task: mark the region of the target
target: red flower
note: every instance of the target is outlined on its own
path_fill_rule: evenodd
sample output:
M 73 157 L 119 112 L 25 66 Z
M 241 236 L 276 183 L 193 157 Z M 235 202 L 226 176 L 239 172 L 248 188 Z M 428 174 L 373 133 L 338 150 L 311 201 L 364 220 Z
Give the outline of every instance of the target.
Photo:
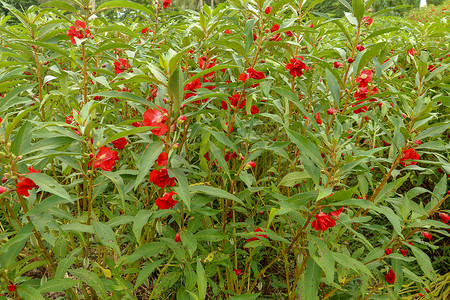
M 256 236 L 246 240 L 248 241 L 246 242 L 254 241 L 260 239 L 257 237 L 262 237 L 267 239 L 268 237 L 267 235 L 261 234 L 256 234 Z M 254 232 L 263 232 L 261 228 L 257 228 Z
M 163 8 L 166 9 L 172 2 L 172 0 L 164 0 L 163 3 Z
M 410 149 L 406 149 L 403 153 L 403 156 L 400 161 L 402 161 L 399 163 L 403 166 L 411 165 L 415 165 L 418 163 L 415 161 L 408 163 L 403 162 L 406 160 L 416 160 L 420 159 L 420 155 L 417 153 L 416 153 L 414 148 L 408 148 Z
M 119 74 L 125 71 L 126 70 L 130 67 L 126 59 L 119 58 L 118 61 L 114 62 L 114 69 L 116 74 Z
M 450 220 L 450 216 L 448 214 L 444 213 L 441 213 L 439 214 L 441 219 L 443 223 L 447 224 Z
M 416 56 L 417 54 L 416 50 L 413 48 L 412 48 L 408 50 L 408 54 L 410 54 L 412 56 Z
M 361 45 L 357 45 L 356 49 L 361 52 L 361 51 L 365 50 L 365 47 Z
M 387 283 L 392 284 L 395 282 L 395 274 L 393 270 L 391 269 L 389 269 L 388 273 L 385 274 L 385 279 Z
M 399 251 L 405 258 L 407 255 L 407 253 L 408 251 L 404 249 L 400 249 Z
M 385 255 L 389 255 L 392 254 L 392 249 L 387 248 L 386 250 L 385 248 Z
M 329 213 L 329 215 L 330 215 L 338 219 L 339 220 L 340 220 L 339 216 L 342 212 L 343 211 L 343 207 L 341 207 L 341 208 L 335 211 Z
M 422 236 L 427 239 L 430 240 L 432 239 L 432 235 L 431 234 L 427 232 L 421 231 Z
M 328 110 L 327 108 L 327 114 L 332 115 L 336 113 L 337 112 L 339 112 L 337 110 L 333 108 L 329 108 Z
M 371 70 L 365 70 L 361 72 L 360 77 L 359 75 L 356 79 L 356 82 L 359 83 L 359 87 L 366 87 L 369 82 L 371 82 L 373 75 Z
M 248 68 L 247 71 L 247 73 L 241 73 L 238 79 L 243 81 L 244 82 L 248 79 L 252 78 L 253 79 L 264 79 L 265 77 L 264 73 L 260 71 L 257 71 L 252 68 Z
M 230 34 L 231 33 L 229 29 L 225 29 L 227 30 L 224 30 L 224 34 Z
M 311 223 L 311 227 L 312 227 L 317 231 L 321 230 L 324 231 L 329 228 L 335 226 L 336 224 L 335 220 L 333 219 L 328 215 L 320 211 L 320 213 L 315 215 L 316 220 L 315 220 Z
M 143 125 L 145 126 L 158 127 L 156 128 L 151 130 L 152 133 L 158 136 L 160 136 L 164 134 L 168 131 L 168 126 L 164 123 L 166 123 L 168 119 L 167 115 L 168 111 L 165 109 L 158 106 L 158 108 L 156 109 L 150 109 L 143 113 Z
M 229 97 L 229 99 L 231 106 L 240 108 L 241 109 L 245 106 L 246 102 L 246 98 L 244 97 L 245 95 L 242 96 L 238 93 L 237 93 L 231 97 Z
M 78 20 L 76 20 L 75 23 L 75 25 L 70 27 L 67 33 L 67 36 L 69 36 L 72 43 L 72 44 L 76 44 L 75 38 L 76 36 L 79 40 L 80 39 L 87 37 L 90 33 L 90 31 L 87 27 L 86 29 L 86 23 L 82 21 Z
M 142 34 L 146 34 L 148 30 L 147 26 L 145 29 L 144 27 L 141 31 Z
M 172 191 L 168 193 L 165 193 L 162 198 L 157 198 L 155 203 L 159 208 L 160 209 L 169 209 L 173 207 L 178 201 L 173 200 L 173 196 L 178 194 Z
M 272 6 L 271 8 L 270 6 L 265 9 L 265 14 L 269 14 L 272 10 Z
M 368 17 L 363 17 L 362 20 L 362 24 L 365 26 L 371 25 L 373 21 L 373 19 Z
M 156 161 L 158 165 L 159 166 L 163 166 L 167 165 L 168 159 L 168 154 L 164 152 L 162 152 L 158 157 Z
M 124 148 L 125 146 L 126 144 L 127 146 L 127 141 L 125 137 L 121 137 L 123 138 L 120 138 L 112 142 L 113 145 L 116 149 L 120 150 Z
M 286 31 L 285 34 L 290 37 L 294 35 L 293 34 L 292 31 Z
M 317 113 L 316 116 L 316 120 L 317 124 L 321 125 L 322 123 L 320 116 L 320 113 Z
M 233 269 L 237 276 L 238 276 L 242 275 L 242 271 L 244 270 L 240 269 L 234 269 L 236 268 Z
M 303 74 L 303 70 L 307 71 L 308 69 L 308 67 L 302 62 L 303 58 L 304 57 L 299 56 L 300 60 L 296 58 L 292 58 L 290 61 L 290 63 L 286 65 L 285 69 L 290 71 L 288 72 L 294 77 L 302 76 Z
M 334 68 L 339 68 L 343 66 L 343 64 L 339 62 L 335 61 L 337 62 L 334 62 Z
M 259 108 L 257 106 L 253 105 L 252 106 L 250 110 L 251 111 L 251 115 L 255 115 L 255 114 L 259 113 Z
M 9 293 L 10 292 L 15 292 L 17 288 L 15 284 L 12 284 L 8 286 Z
M 256 166 L 255 162 L 253 161 L 248 162 L 246 165 L 248 168 L 255 168 Z
M 150 172 L 149 177 L 149 181 L 161 188 L 163 188 L 168 185 L 172 187 L 175 185 L 175 178 L 169 177 L 168 173 L 166 168 L 164 168 L 160 170 L 154 170 Z
M 175 242 L 180 242 L 181 240 L 181 238 L 180 233 L 176 233 L 175 237 L 174 241 L 175 239 Z
M 29 195 L 29 190 L 33 189 L 34 187 L 36 188 L 40 187 L 39 186 L 35 184 L 32 180 L 27 178 L 19 177 L 19 181 L 21 181 L 16 184 L 16 192 L 20 195 L 28 197 Z M 34 168 L 30 167 L 28 167 L 28 174 L 33 173 L 40 173 L 40 170 L 36 171 Z
M 0 194 L 5 193 L 7 190 L 5 187 L 0 186 Z
M 187 84 L 184 88 L 184 91 L 191 91 L 190 93 L 186 93 L 184 97 L 184 99 L 187 99 L 192 96 L 196 96 L 198 94 L 194 93 L 196 89 L 201 88 L 202 83 L 200 82 L 199 78 L 196 78 L 196 79 Z
M 142 124 L 139 122 L 134 122 L 133 121 L 132 126 L 137 127 L 142 127 Z
M 95 158 L 94 167 L 95 168 L 100 168 L 104 171 L 112 171 L 112 168 L 115 166 L 116 160 L 119 160 L 118 153 L 110 148 L 108 147 L 101 147 Z
M 281 25 L 275 24 L 271 27 L 270 31 L 272 32 L 272 33 L 278 30 L 279 30 L 280 26 Z

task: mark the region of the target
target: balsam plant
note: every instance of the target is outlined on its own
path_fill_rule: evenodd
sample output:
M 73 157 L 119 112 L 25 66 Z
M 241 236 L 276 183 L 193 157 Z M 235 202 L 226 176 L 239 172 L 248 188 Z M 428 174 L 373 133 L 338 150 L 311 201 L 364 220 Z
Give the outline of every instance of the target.
M 0 172 L 3 178 L 0 189 L 1 231 L 0 238 L 0 298 L 43 299 L 268 299 L 386 299 L 443 296 L 446 277 L 433 269 L 431 251 L 448 237 L 447 184 L 450 165 L 448 161 L 449 51 L 448 12 L 428 23 L 382 16 L 386 11 L 372 12 L 373 0 L 340 1 L 346 17 L 333 18 L 313 10 L 318 1 L 231 0 L 211 10 L 206 4 L 200 12 L 173 11 L 170 1 L 158 0 L 148 7 L 128 1 L 114 0 L 97 5 L 91 0 L 52 1 L 22 12 L 0 1 L 19 21 L 8 24 L 8 16 L 0 19 Z M 127 23 L 116 23 L 104 16 L 119 14 L 125 9 L 130 12 Z

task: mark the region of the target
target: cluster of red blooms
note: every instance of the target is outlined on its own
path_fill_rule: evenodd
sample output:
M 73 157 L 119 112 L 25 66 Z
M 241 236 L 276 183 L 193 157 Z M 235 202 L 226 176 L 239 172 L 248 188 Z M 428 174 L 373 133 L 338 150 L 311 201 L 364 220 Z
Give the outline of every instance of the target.
M 320 213 L 315 215 L 315 220 L 311 223 L 311 227 L 312 227 L 317 231 L 321 230 L 324 231 L 329 228 L 335 226 L 336 224 L 335 220 L 331 217 L 340 218 L 338 217 L 343 210 L 343 207 L 339 208 L 341 209 L 326 214 L 321 211 L 320 212 Z
M 165 9 L 169 7 L 169 6 L 172 2 L 172 0 L 164 0 L 163 3 L 163 8 Z
M 294 77 L 299 77 L 303 75 L 304 74 L 303 70 L 307 72 L 308 68 L 305 63 L 303 63 L 304 58 L 302 56 L 298 56 L 299 59 L 295 58 L 291 58 L 290 61 L 290 63 L 286 65 L 285 69 L 290 71 L 288 72 Z
M 143 125 L 146 126 L 156 127 L 157 128 L 151 130 L 152 133 L 158 136 L 164 135 L 168 130 L 169 129 L 166 123 L 168 120 L 168 111 L 165 109 L 158 106 L 157 107 L 156 109 L 150 109 L 143 113 Z
M 197 96 L 196 90 L 202 87 L 202 83 L 199 78 L 197 78 L 190 82 L 184 87 L 184 91 L 189 91 L 185 94 L 184 99 L 187 99 L 193 96 Z M 207 57 L 203 56 L 199 60 L 198 64 L 201 70 L 206 70 L 215 66 L 216 64 L 216 59 L 209 60 Z M 203 75 L 203 83 L 207 82 L 212 83 L 214 79 L 214 71 L 210 72 L 210 73 Z M 215 85 L 210 84 L 203 87 L 211 90 L 215 88 Z M 201 102 L 205 102 L 209 99 L 205 98 L 207 99 L 199 100 L 195 101 L 195 103 L 200 104 Z
M 114 64 L 114 70 L 116 74 L 119 74 L 127 70 L 131 67 L 128 63 L 126 59 L 118 58 L 118 61 L 115 61 Z
M 119 160 L 118 153 L 110 148 L 111 147 L 104 147 L 104 146 L 99 149 L 99 151 L 96 156 L 94 162 L 94 168 L 99 168 L 104 171 L 112 171 L 112 169 L 115 165 L 116 164 L 116 160 Z
M 268 237 L 267 235 L 261 234 L 256 234 L 255 236 L 249 239 L 247 239 L 247 243 L 248 242 L 254 241 L 259 239 L 259 237 L 262 237 L 267 239 Z M 256 233 L 257 232 L 263 232 L 261 228 L 257 228 L 254 232 Z
M 405 161 L 408 160 L 416 160 L 420 159 L 420 155 L 417 153 L 416 152 L 414 148 L 408 148 L 410 149 L 407 149 L 403 152 L 403 156 L 400 161 L 400 164 L 403 166 L 412 165 L 416 165 L 417 163 L 418 162 L 414 161 L 406 163 Z
M 89 34 L 92 38 L 92 35 L 90 35 L 90 31 L 87 27 L 85 22 L 79 20 L 75 20 L 75 25 L 70 27 L 67 33 L 67 36 L 69 36 L 72 43 L 72 44 L 76 44 L 75 37 L 79 39 L 87 38 Z
M 356 103 L 351 106 L 353 107 L 365 103 L 365 101 L 368 97 L 378 93 L 377 87 L 371 86 L 370 88 L 369 84 L 372 80 L 373 75 L 372 70 L 365 70 L 356 78 L 356 82 L 359 83 L 357 90 L 354 94 L 355 99 Z M 368 109 L 366 105 L 358 108 L 354 110 L 354 114 L 358 114 L 362 112 L 367 112 Z M 375 102 L 377 99 L 370 99 L 369 102 Z
M 19 181 L 16 185 L 16 192 L 20 195 L 28 197 L 29 195 L 29 190 L 33 189 L 34 188 L 39 188 L 39 186 L 34 183 L 31 179 L 27 178 L 19 177 Z M 29 167 L 28 169 L 28 173 L 40 173 L 40 170 L 36 171 L 33 167 Z

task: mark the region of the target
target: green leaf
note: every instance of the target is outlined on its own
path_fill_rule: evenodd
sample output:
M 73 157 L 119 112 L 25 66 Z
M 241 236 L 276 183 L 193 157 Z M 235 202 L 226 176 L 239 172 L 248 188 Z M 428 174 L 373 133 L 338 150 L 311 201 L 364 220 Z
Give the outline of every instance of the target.
M 66 278 L 62 278 L 64 279 L 51 279 L 45 283 L 40 286 L 38 290 L 40 293 L 55 292 L 61 292 L 74 286 L 77 282 L 72 279 Z
M 109 247 L 115 251 L 120 257 L 121 253 L 119 246 L 118 246 L 115 234 L 112 230 L 111 227 L 101 222 L 95 221 L 94 220 L 93 225 L 93 226 L 95 233 L 99 238 L 100 242 L 104 245 Z
M 321 267 L 324 272 L 329 283 L 333 282 L 334 278 L 334 270 L 335 272 L 334 260 L 331 252 L 328 248 L 324 241 L 318 238 L 311 235 L 310 237 L 311 239 L 316 245 L 319 251 L 318 252 L 322 255 L 318 256 L 314 255 L 312 256 L 315 262 Z
M 206 297 L 207 285 L 207 279 L 205 271 L 200 260 L 197 260 L 197 282 L 199 297 L 202 300 L 204 300 Z
M 117 172 L 101 171 L 100 172 L 100 173 L 112 181 L 115 185 L 119 194 L 119 195 L 121 202 L 121 207 L 123 211 L 125 208 L 125 186 L 122 178 Z
M 175 120 L 180 114 L 180 106 L 184 98 L 184 88 L 183 84 L 184 80 L 184 73 L 182 72 L 181 65 L 178 65 L 170 77 L 168 81 L 168 90 L 170 97 L 173 102 L 173 106 L 174 118 Z
M 237 202 L 243 204 L 242 200 L 235 196 L 225 191 L 215 187 L 202 185 L 191 185 L 189 188 L 191 193 L 203 193 L 207 195 L 215 196 L 219 198 L 223 198 L 232 200 Z
M 239 152 L 236 147 L 234 143 L 222 132 L 216 131 L 213 130 L 208 128 L 205 128 L 203 129 L 209 132 L 221 143 L 226 146 L 230 148 L 235 152 Z
M 4 269 L 8 268 L 12 264 L 15 262 L 19 254 L 22 250 L 29 239 L 32 233 L 34 227 L 32 223 L 28 222 L 26 226 L 19 230 L 19 231 L 13 238 L 9 239 L 6 243 L 1 246 L 0 251 L 0 267 Z
M 114 134 L 107 139 L 107 140 L 102 143 L 100 147 L 104 146 L 109 143 L 126 136 L 133 135 L 140 133 L 147 132 L 156 127 L 144 126 L 142 127 L 137 127 L 129 130 L 125 130 Z
M 417 247 L 409 245 L 420 267 L 424 273 L 426 277 L 428 277 L 431 281 L 435 281 L 437 277 L 432 265 L 430 258 L 430 257 Z
M 279 186 L 293 187 L 294 186 L 299 183 L 303 182 L 306 178 L 307 179 L 311 178 L 309 174 L 306 172 L 292 172 L 285 175 L 278 185 Z
M 139 164 L 138 173 L 134 186 L 135 190 L 143 180 L 146 175 L 148 175 L 150 170 L 155 163 L 155 161 L 161 153 L 163 149 L 163 142 L 161 141 L 157 141 L 147 145 L 147 146 L 144 152 L 141 157 L 140 163 Z
M 147 224 L 149 218 L 152 214 L 153 212 L 149 210 L 139 210 L 134 219 L 133 226 L 133 232 L 135 236 L 138 243 L 140 243 L 141 234 L 142 228 L 143 228 L 145 224 Z
M 362 42 L 383 34 L 399 30 L 401 29 L 398 27 L 388 27 L 390 28 L 385 28 L 378 30 L 377 30 L 373 32 L 364 39 L 363 40 Z
M 101 11 L 112 8 L 127 8 L 141 11 L 143 12 L 149 16 L 153 15 L 151 11 L 146 7 L 140 4 L 134 2 L 123 0 L 115 0 L 104 3 L 97 7 L 96 11 L 93 13 L 95 14 Z
M 15 98 L 20 94 L 27 90 L 29 90 L 33 89 L 36 85 L 36 83 L 31 83 L 33 84 L 21 85 L 15 88 L 5 95 L 0 102 L 0 111 L 4 112 L 8 110 L 11 107 L 17 104 L 17 102 Z
M 96 31 L 96 33 L 111 32 L 119 32 L 139 39 L 139 35 L 126 26 L 117 24 L 111 24 L 111 25 L 99 27 Z M 125 49 L 134 49 L 134 47 L 124 43 L 108 43 L 108 45 L 102 46 L 100 49 L 96 50 L 92 56 L 94 56 L 99 53 L 100 53 L 106 50 L 104 50 L 98 51 L 102 48 L 109 45 L 109 49 L 116 48 L 124 50 Z M 110 46 L 114 44 L 118 44 L 118 46 L 116 47 L 112 47 Z
M 25 121 L 23 125 L 20 128 L 12 145 L 11 149 L 13 153 L 17 156 L 22 155 L 25 149 L 26 149 L 30 146 L 32 134 L 31 128 L 32 129 L 31 123 L 27 121 Z
M 162 259 L 146 264 L 139 273 L 133 290 L 135 290 L 143 284 L 146 280 L 150 278 L 151 275 L 154 271 L 164 260 L 165 259 Z
M 354 64 L 358 67 L 354 69 L 354 76 L 356 76 L 368 63 L 371 60 L 376 56 L 384 49 L 385 49 L 387 43 L 386 42 L 383 42 L 372 45 L 363 51 L 361 56 L 358 55 L 358 56 Z
M 246 22 L 244 30 L 245 44 L 244 52 L 244 56 L 248 56 L 247 55 L 254 41 L 253 38 L 253 28 L 255 20 L 252 18 L 251 18 L 246 21 Z
M 321 277 L 322 271 L 319 265 L 315 263 L 314 258 L 310 257 L 307 262 L 306 269 L 303 275 L 300 280 L 301 280 L 301 285 L 299 281 L 299 287 L 300 289 L 299 294 L 299 298 L 302 299 L 314 300 L 318 299 L 318 290 Z
M 188 210 L 192 209 L 191 208 L 191 200 L 189 190 L 189 185 L 188 180 L 182 169 L 177 168 L 171 169 L 173 168 L 168 168 L 168 170 L 170 170 L 174 173 L 179 185 L 174 188 L 174 189 L 183 202 L 187 207 Z
M 66 2 L 62 1 L 48 1 L 50 2 L 46 2 L 40 5 L 40 7 L 44 7 L 57 8 L 61 10 L 66 10 L 76 14 L 78 13 L 76 9 L 72 6 L 70 5 Z
M 212 229 L 206 229 L 200 231 L 195 234 L 195 238 L 199 241 L 218 242 L 222 240 L 227 239 L 228 236 L 221 231 L 222 230 Z
M 187 231 L 182 231 L 180 234 L 181 240 L 183 245 L 187 247 L 188 252 L 191 258 L 192 258 L 193 253 L 196 251 L 197 247 L 197 242 L 196 238 L 191 232 Z
M 332 96 L 334 100 L 335 104 L 339 104 L 340 100 L 340 89 L 338 81 L 332 72 L 330 72 L 327 68 L 326 70 L 326 79 Z
M 37 215 L 58 207 L 58 205 L 66 203 L 72 203 L 72 201 L 66 199 L 56 195 L 52 195 L 48 197 L 47 197 L 29 210 L 24 216 L 26 217 L 28 216 Z
M 450 127 L 450 123 L 437 123 L 439 124 L 435 124 L 427 126 L 427 128 L 422 131 L 415 139 L 422 140 L 428 137 L 432 136 L 434 137 L 439 135 Z
M 40 292 L 34 288 L 26 284 L 22 284 L 24 285 L 20 285 L 17 287 L 17 291 L 20 297 L 21 297 L 25 300 L 44 300 L 44 299 Z
M 352 12 L 353 10 L 349 3 L 345 0 L 337 0 Z
M 332 255 L 336 262 L 346 267 L 354 270 L 359 273 L 363 273 L 370 277 L 373 277 L 370 270 L 362 263 L 359 261 L 347 255 L 341 253 L 333 252 Z
M 353 12 L 358 22 L 359 25 L 364 15 L 365 6 L 363 0 L 353 0 L 352 3 Z
M 69 272 L 74 276 L 82 281 L 87 285 L 93 288 L 100 297 L 102 299 L 108 299 L 108 297 L 106 293 L 106 289 L 103 283 L 98 276 L 98 275 L 88 270 L 83 269 L 79 268 L 80 269 L 71 269 Z
M 67 271 L 74 263 L 77 258 L 77 257 L 81 252 L 81 248 L 75 248 L 69 255 L 69 256 L 62 260 L 58 263 L 54 278 L 57 279 L 62 279 L 64 278 Z
M 214 143 L 210 142 L 209 144 L 211 153 L 213 157 L 217 160 L 219 166 L 227 175 L 229 179 L 231 179 L 230 172 L 228 167 L 228 163 L 225 160 L 223 153 Z
M 97 96 L 104 97 L 122 99 L 128 100 L 134 102 L 141 104 L 145 106 L 148 106 L 152 108 L 157 108 L 157 106 L 153 103 L 141 97 L 128 92 L 108 91 L 104 91 L 106 92 L 101 92 L 94 94 L 90 95 L 93 97 Z
M 323 167 L 324 167 L 324 165 L 323 160 L 319 151 L 316 145 L 310 140 L 296 132 L 287 128 L 286 127 L 286 131 L 288 135 L 292 142 L 294 142 L 300 149 L 301 153 L 307 156 L 313 160 L 318 166 Z
M 65 199 L 71 202 L 73 202 L 72 198 L 71 197 L 63 187 L 55 180 L 51 177 L 43 173 L 29 173 L 24 176 L 30 179 L 36 183 L 42 191 L 44 191 L 48 192 Z
M 229 298 L 229 300 L 257 300 L 260 295 L 260 293 L 256 293 L 258 294 L 250 294 L 240 295 L 234 296 Z

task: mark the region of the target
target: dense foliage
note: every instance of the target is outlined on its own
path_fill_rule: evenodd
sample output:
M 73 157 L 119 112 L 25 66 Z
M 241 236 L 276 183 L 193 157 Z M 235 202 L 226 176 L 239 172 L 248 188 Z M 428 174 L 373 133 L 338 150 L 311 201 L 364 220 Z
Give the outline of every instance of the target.
M 0 1 L 21 23 L 6 25 L 9 16 L 0 18 L 0 172 L 2 179 L 0 190 L 0 298 L 112 299 L 384 299 L 446 297 L 449 274 L 435 262 L 445 256 L 450 217 L 448 212 L 449 142 L 449 44 L 448 7 L 438 7 L 438 13 L 428 20 L 386 17 L 370 8 L 376 1 L 340 1 L 346 9 L 343 19 L 312 13 L 317 1 L 231 0 L 212 9 L 206 5 L 198 12 L 185 13 L 171 9 L 172 1 L 162 0 L 151 6 L 120 0 L 115 0 L 94 6 L 90 0 L 52 1 L 22 13 L 4 1 Z M 114 22 L 104 16 L 129 9 L 128 22 Z

